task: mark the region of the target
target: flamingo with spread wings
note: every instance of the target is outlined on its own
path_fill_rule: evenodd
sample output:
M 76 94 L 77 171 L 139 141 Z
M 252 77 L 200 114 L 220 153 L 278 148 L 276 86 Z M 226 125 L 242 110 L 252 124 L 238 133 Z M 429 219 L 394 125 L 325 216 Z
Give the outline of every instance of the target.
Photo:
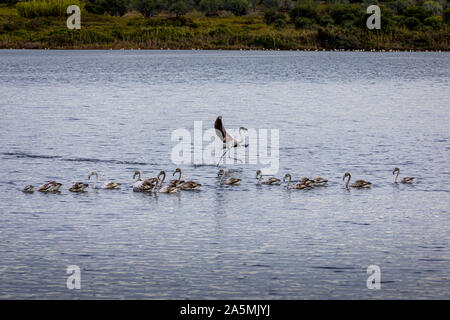
M 244 138 L 241 131 L 248 131 L 248 129 L 244 127 L 240 127 L 239 129 L 240 141 L 234 138 L 228 133 L 223 125 L 221 116 L 218 116 L 215 122 L 214 126 L 217 136 L 222 140 L 223 144 L 223 149 L 226 149 L 219 161 L 217 165 L 218 166 L 223 158 L 232 148 L 239 147 L 248 147 L 248 144 L 244 144 Z M 242 161 L 242 160 L 230 157 L 232 156 L 229 153 L 229 157 L 235 160 Z

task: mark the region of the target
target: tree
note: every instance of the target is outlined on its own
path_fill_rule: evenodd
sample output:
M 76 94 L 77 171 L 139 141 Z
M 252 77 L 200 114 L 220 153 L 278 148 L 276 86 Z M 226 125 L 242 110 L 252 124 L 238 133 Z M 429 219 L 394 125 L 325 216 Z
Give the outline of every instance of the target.
M 433 12 L 434 15 L 438 15 L 442 14 L 443 9 L 442 5 L 438 2 L 434 1 L 425 1 L 423 5 L 424 8 L 428 10 Z
M 250 6 L 248 1 L 246 0 L 227 0 L 225 3 L 225 10 L 231 11 L 234 15 L 239 16 L 241 16 L 247 14 Z
M 274 9 L 269 9 L 265 11 L 264 15 L 264 19 L 265 23 L 269 25 L 274 23 L 279 20 L 284 20 L 286 23 L 286 18 L 285 14 L 276 12 Z M 280 21 L 279 24 L 281 24 Z
M 102 0 L 102 5 L 109 14 L 113 16 L 123 16 L 127 11 L 127 4 L 126 0 Z
M 410 30 L 415 30 L 419 28 L 421 24 L 419 20 L 415 17 L 407 17 L 403 22 L 404 25 Z
M 169 11 L 176 14 L 178 16 L 185 15 L 189 10 L 189 8 L 187 4 L 182 0 L 178 0 L 170 6 Z
M 282 4 L 282 0 L 262 0 L 262 3 L 265 8 L 270 9 L 279 10 Z
M 137 10 L 139 12 L 145 17 L 149 17 L 157 14 L 161 8 L 161 5 L 159 1 L 155 0 L 134 0 L 133 4 L 133 8 Z
M 352 26 L 358 26 L 363 25 L 365 14 L 361 11 L 359 7 L 354 5 L 344 5 L 339 4 L 333 5 L 330 9 L 330 15 L 333 19 L 337 25 Z
M 297 29 L 313 29 L 315 25 L 315 21 L 312 19 L 304 17 L 299 17 L 301 16 L 297 17 L 296 18 L 294 22 L 296 30 Z
M 221 6 L 221 4 L 219 0 L 201 0 L 199 4 L 199 6 L 200 10 L 204 12 L 206 15 L 207 16 L 217 15 L 218 12 Z
M 291 19 L 291 21 L 295 22 L 296 18 L 300 17 L 315 20 L 317 20 L 318 16 L 316 7 L 313 6 L 309 4 L 305 5 L 298 6 L 292 9 L 289 14 Z
M 450 24 L 450 8 L 448 8 L 444 10 L 443 13 L 443 21 L 448 24 Z
M 417 6 L 413 6 L 409 7 L 403 11 L 403 15 L 406 17 L 412 17 L 417 19 L 421 22 L 422 22 L 427 18 L 431 16 L 432 16 L 432 11 L 428 10 L 423 7 Z

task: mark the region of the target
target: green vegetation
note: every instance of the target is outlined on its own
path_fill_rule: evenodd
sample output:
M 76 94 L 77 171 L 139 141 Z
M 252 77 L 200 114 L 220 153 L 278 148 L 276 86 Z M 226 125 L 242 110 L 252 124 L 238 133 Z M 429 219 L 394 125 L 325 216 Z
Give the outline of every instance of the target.
M 447 0 L 432 1 L 414 0 L 391 0 L 386 2 L 367 0 L 362 3 L 355 0 L 331 0 L 318 2 L 311 0 L 97 0 L 34 0 L 30 1 L 0 0 L 0 48 L 145 48 L 158 49 L 162 48 L 179 49 L 295 49 L 319 50 L 324 49 L 391 50 L 449 50 L 450 12 Z M 81 30 L 68 30 L 66 26 L 66 8 L 74 3 L 82 7 Z M 365 26 L 368 15 L 365 11 L 368 5 L 378 3 L 381 9 L 381 30 L 370 30 Z
M 32 1 L 16 3 L 16 7 L 18 12 L 20 16 L 27 18 L 44 17 L 48 17 L 52 16 L 57 17 L 65 17 L 67 8 L 71 5 L 77 5 L 82 7 L 82 4 L 77 0 L 32 0 Z

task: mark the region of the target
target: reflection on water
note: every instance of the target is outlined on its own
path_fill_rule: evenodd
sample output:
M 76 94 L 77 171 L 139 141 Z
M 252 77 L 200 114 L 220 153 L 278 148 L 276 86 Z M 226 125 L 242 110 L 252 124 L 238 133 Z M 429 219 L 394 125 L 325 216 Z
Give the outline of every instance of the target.
M 449 53 L 212 52 L 22 51 L 0 51 L 0 128 L 0 197 L 0 298 L 155 298 L 160 299 L 241 298 L 293 299 L 314 298 L 448 298 L 450 172 L 449 167 Z M 175 166 L 170 161 L 172 131 L 181 127 L 193 131 L 194 120 L 213 124 L 215 117 L 222 114 L 226 127 L 276 128 L 280 130 L 280 179 L 289 171 L 295 178 L 321 176 L 329 179 L 328 187 L 302 191 L 273 186 L 256 186 L 255 165 L 235 164 L 233 176 L 243 178 L 241 186 L 219 186 L 216 166 L 183 166 L 183 178 L 201 182 L 203 191 L 153 196 L 132 192 L 134 170 L 142 170 L 145 177 L 155 176 L 161 169 L 171 173 Z M 122 190 L 92 190 L 80 195 L 66 191 L 75 181 L 87 181 L 87 174 L 97 169 L 101 182 L 112 180 L 123 183 Z M 63 183 L 61 194 L 25 194 L 19 191 L 30 182 L 36 186 L 52 179 Z M 75 264 L 81 267 L 81 291 L 66 289 L 66 266 Z M 372 190 L 345 190 L 342 175 L 348 170 L 354 178 L 372 181 Z M 367 266 L 378 265 L 381 269 L 381 291 L 367 290 Z M 399 166 L 402 175 L 417 176 L 415 185 L 393 185 L 392 169 Z

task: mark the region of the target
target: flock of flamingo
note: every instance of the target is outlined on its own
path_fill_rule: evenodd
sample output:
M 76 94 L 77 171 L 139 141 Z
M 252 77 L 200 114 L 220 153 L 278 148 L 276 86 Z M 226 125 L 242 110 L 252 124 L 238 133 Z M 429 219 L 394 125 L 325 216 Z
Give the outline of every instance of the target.
M 201 190 L 201 184 L 191 180 L 186 181 L 181 179 L 182 173 L 180 168 L 176 168 L 172 175 L 178 174 L 178 178 L 171 180 L 165 185 L 166 174 L 163 170 L 155 177 L 143 179 L 141 171 L 136 171 L 132 177 L 136 180 L 133 185 L 133 191 L 137 192 L 154 193 L 177 193 L 181 190 L 188 191 L 197 191 Z M 227 133 L 222 123 L 222 118 L 220 115 L 216 120 L 214 126 L 217 134 L 224 144 L 225 151 L 220 159 L 222 159 L 232 148 L 241 147 L 247 147 L 249 144 L 243 144 L 243 139 L 237 140 Z M 292 177 L 289 173 L 286 173 L 283 179 L 283 183 L 287 183 L 286 189 L 311 189 L 317 187 L 325 187 L 329 181 L 321 177 L 317 177 L 310 179 L 305 177 L 295 182 L 291 187 Z M 219 183 L 231 186 L 240 185 L 242 179 L 229 176 L 231 172 L 221 168 L 217 174 L 221 178 Z M 347 179 L 345 187 L 349 190 L 349 186 L 353 188 L 371 188 L 372 183 L 364 180 L 357 180 L 350 185 L 351 173 L 347 172 L 343 175 L 343 180 Z M 269 177 L 263 180 L 263 175 L 261 169 L 256 172 L 257 185 L 281 185 L 282 181 L 275 177 Z M 62 184 L 55 181 L 51 181 L 37 188 L 39 192 L 48 193 L 59 193 Z M 82 182 L 77 182 L 68 190 L 77 193 L 86 192 L 89 184 Z M 110 190 L 119 189 L 122 184 L 110 181 L 104 183 L 101 188 Z M 88 175 L 88 180 L 95 176 L 93 187 L 95 190 L 99 179 L 98 173 L 94 171 Z M 399 182 L 403 184 L 412 184 L 415 178 L 411 177 L 405 177 Z M 33 185 L 27 185 L 22 191 L 26 193 L 34 193 L 35 189 Z M 395 177 L 394 183 L 398 184 L 398 177 L 400 173 L 400 168 L 395 168 L 392 173 Z M 242 126 L 239 130 L 240 134 L 242 130 L 248 130 Z
M 133 179 L 137 178 L 133 185 L 133 192 L 156 193 L 176 193 L 181 190 L 188 191 L 197 191 L 201 190 L 201 184 L 191 180 L 186 181 L 181 179 L 182 175 L 181 169 L 177 168 L 172 175 L 178 174 L 178 178 L 169 181 L 167 185 L 163 185 L 166 177 L 165 171 L 161 171 L 156 177 L 142 179 L 142 174 L 139 170 L 134 173 Z M 257 185 L 276 185 L 280 186 L 282 183 L 286 183 L 286 189 L 312 189 L 316 187 L 325 187 L 329 181 L 321 177 L 316 177 L 312 179 L 304 177 L 298 181 L 294 182 L 291 187 L 292 177 L 289 173 L 286 173 L 282 181 L 275 177 L 269 177 L 263 180 L 263 175 L 260 169 L 256 173 Z M 242 179 L 233 177 L 228 177 L 231 171 L 227 171 L 221 168 L 217 174 L 220 179 L 219 185 L 237 186 L 241 184 Z M 343 175 L 343 180 L 347 179 L 345 186 L 347 189 L 351 188 L 371 188 L 372 183 L 364 180 L 357 180 L 350 185 L 351 174 L 347 172 Z M 37 188 L 37 191 L 44 193 L 60 193 L 60 188 L 62 184 L 55 181 L 51 181 Z M 71 192 L 80 193 L 84 193 L 89 186 L 89 184 L 82 182 L 77 182 L 68 190 Z M 109 190 L 120 189 L 121 183 L 109 181 L 103 183 L 101 188 Z M 95 180 L 93 184 L 93 189 L 97 189 L 97 185 L 99 177 L 98 172 L 94 171 L 88 175 L 88 180 L 95 175 Z M 403 184 L 412 184 L 415 178 L 411 177 L 404 177 L 399 182 Z M 27 185 L 22 191 L 26 193 L 34 193 L 35 189 L 33 185 Z M 398 184 L 399 168 L 395 168 L 393 172 L 395 176 L 394 183 Z

